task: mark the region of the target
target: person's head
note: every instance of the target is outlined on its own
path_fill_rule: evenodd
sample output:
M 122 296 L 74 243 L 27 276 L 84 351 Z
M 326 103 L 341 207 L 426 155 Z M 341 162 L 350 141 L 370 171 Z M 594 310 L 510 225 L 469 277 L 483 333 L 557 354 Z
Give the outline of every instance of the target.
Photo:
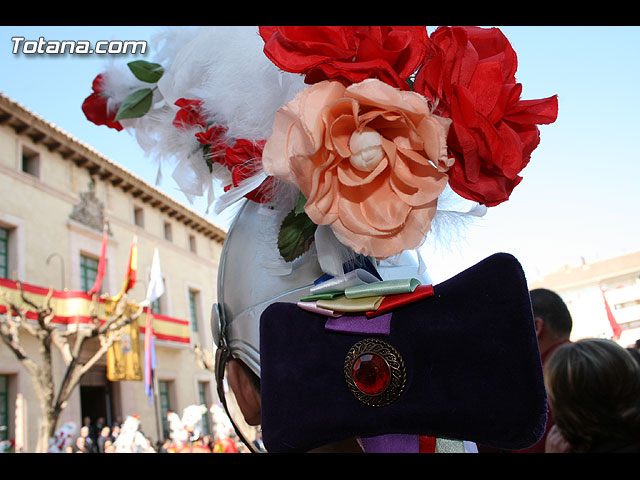
M 110 434 L 110 428 L 107 426 L 106 426 L 101 429 L 101 436 L 106 437 L 108 437 Z
M 545 380 L 551 412 L 560 431 L 567 441 L 578 451 L 584 451 L 603 441 L 625 441 L 632 438 L 637 439 L 640 428 L 640 367 L 626 350 L 612 341 L 604 339 L 584 339 L 577 342 L 562 345 L 553 353 L 545 366 Z
M 566 304 L 558 294 L 548 289 L 541 288 L 530 291 L 531 300 L 536 331 L 541 349 L 541 354 L 549 346 L 560 340 L 564 340 L 569 339 L 572 328 L 572 317 Z
M 82 437 L 87 437 L 89 434 L 89 428 L 86 426 L 82 426 L 80 430 L 80 433 Z
M 85 437 L 81 436 L 80 436 L 76 438 L 76 446 L 80 448 L 84 448 L 85 446 Z
M 636 362 L 640 365 L 640 350 L 639 350 L 636 348 L 627 348 L 627 350 L 632 356 Z

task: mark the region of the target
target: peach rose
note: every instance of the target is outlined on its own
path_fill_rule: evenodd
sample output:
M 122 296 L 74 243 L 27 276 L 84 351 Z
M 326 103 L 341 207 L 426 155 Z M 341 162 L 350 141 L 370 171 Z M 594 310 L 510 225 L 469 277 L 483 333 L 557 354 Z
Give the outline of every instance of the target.
M 446 141 L 450 120 L 433 115 L 426 99 L 416 92 L 401 91 L 374 78 L 347 87 L 336 81 L 323 81 L 306 88 L 276 113 L 272 133 L 263 150 L 263 164 L 267 173 L 298 187 L 307 200 L 305 212 L 316 225 L 330 225 L 337 238 L 358 253 L 380 258 L 385 258 L 419 246 L 430 228 L 431 221 L 436 212 L 437 199 L 447 183 L 447 171 L 453 160 L 448 158 Z

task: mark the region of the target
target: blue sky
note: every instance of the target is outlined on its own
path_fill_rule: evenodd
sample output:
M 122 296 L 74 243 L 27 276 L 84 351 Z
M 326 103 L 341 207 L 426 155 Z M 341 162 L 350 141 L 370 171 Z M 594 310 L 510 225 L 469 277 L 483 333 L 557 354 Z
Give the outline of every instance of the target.
M 485 217 L 468 227 L 464 239 L 448 247 L 427 245 L 423 252 L 429 274 L 435 282 L 443 280 L 495 252 L 504 251 L 514 254 L 521 262 L 530 281 L 565 264 L 577 264 L 582 256 L 590 262 L 640 249 L 639 195 L 640 153 L 634 142 L 640 137 L 640 95 L 636 89 L 640 73 L 640 27 L 558 26 L 500 26 L 518 54 L 517 80 L 523 84 L 523 99 L 541 98 L 556 94 L 559 98 L 559 117 L 553 125 L 541 126 L 541 144 L 533 153 L 531 162 L 522 173 L 524 179 L 505 204 L 490 209 Z M 91 91 L 91 81 L 104 68 L 106 58 L 98 55 L 13 55 L 11 37 L 18 36 L 35 41 L 41 36 L 48 40 L 149 40 L 160 27 L 2 26 L 0 30 L 0 91 L 151 183 L 155 180 L 156 168 L 129 134 L 94 125 L 86 120 L 81 110 L 82 101 Z M 181 202 L 189 204 L 166 171 L 160 188 Z M 193 209 L 225 227 L 227 221 L 205 213 L 205 205 L 195 204 Z

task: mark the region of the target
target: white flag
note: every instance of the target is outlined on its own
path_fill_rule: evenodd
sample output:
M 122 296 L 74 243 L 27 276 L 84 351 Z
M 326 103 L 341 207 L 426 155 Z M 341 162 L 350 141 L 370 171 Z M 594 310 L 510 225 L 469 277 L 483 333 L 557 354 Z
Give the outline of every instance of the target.
M 150 279 L 147 291 L 146 300 L 151 304 L 163 294 L 165 290 L 160 265 L 158 250 L 159 249 L 155 248 L 152 263 L 150 275 Z

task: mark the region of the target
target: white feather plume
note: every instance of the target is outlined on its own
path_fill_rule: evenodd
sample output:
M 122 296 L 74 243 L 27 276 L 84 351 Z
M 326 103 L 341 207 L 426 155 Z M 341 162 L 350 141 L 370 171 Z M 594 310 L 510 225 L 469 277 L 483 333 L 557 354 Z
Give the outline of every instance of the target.
M 192 27 L 167 27 L 152 39 L 156 53 L 152 60 L 163 65 L 164 73 L 158 84 L 158 93 L 151 111 L 139 119 L 126 123 L 147 155 L 158 163 L 158 171 L 168 163 L 173 166 L 172 175 L 185 195 L 192 201 L 194 196 L 209 195 L 209 206 L 212 201 L 213 189 L 211 185 L 213 180 L 221 180 L 223 184 L 230 184 L 230 173 L 224 168 L 214 168 L 210 173 L 202 157 L 201 146 L 195 137 L 200 128 L 176 128 L 172 123 L 178 110 L 174 103 L 181 98 L 203 101 L 202 110 L 210 123 L 224 126 L 227 130 L 224 140 L 231 145 L 235 139 L 265 140 L 270 136 L 274 117 L 277 110 L 305 86 L 301 76 L 280 71 L 263 53 L 263 41 L 258 32 L 258 27 L 237 26 Z M 116 102 L 124 98 L 140 81 L 131 82 L 132 76 L 125 66 L 115 64 L 109 69 L 113 84 L 110 88 Z M 242 197 L 236 187 L 222 197 L 217 211 L 229 205 L 231 200 Z M 247 180 L 241 190 L 246 193 L 249 186 L 261 183 L 259 169 L 256 178 Z
M 263 53 L 264 43 L 258 32 L 258 27 L 242 26 L 224 26 L 220 27 L 205 27 L 178 53 L 173 63 L 161 80 L 163 94 L 168 100 L 188 92 L 204 102 L 204 109 L 210 117 L 227 128 L 229 137 L 236 139 L 265 140 L 270 136 L 274 117 L 277 110 L 292 99 L 305 85 L 302 76 L 280 71 Z

